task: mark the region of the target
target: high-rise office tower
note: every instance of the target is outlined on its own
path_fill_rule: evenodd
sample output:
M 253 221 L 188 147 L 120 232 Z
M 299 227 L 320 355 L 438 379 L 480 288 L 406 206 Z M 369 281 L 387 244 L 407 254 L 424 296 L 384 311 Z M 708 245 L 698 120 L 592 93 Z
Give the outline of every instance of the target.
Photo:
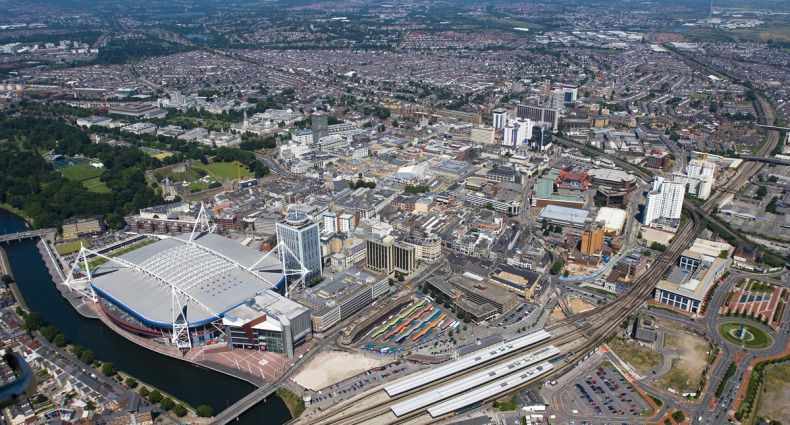
M 684 197 L 686 189 L 685 184 L 679 182 L 667 181 L 660 177 L 655 177 L 652 183 L 651 188 L 647 195 L 647 201 L 644 212 L 643 223 L 649 225 L 662 220 L 680 220 Z
M 563 88 L 564 96 L 564 104 L 567 105 L 571 105 L 575 104 L 578 94 L 578 89 L 574 87 L 565 87 Z
M 533 126 L 533 122 L 530 120 L 516 119 L 518 120 L 510 120 L 504 128 L 504 135 L 502 145 L 508 146 L 516 148 L 529 142 L 529 140 L 532 136 Z
M 313 144 L 317 145 L 320 139 L 328 135 L 328 117 L 325 113 L 321 112 L 317 112 L 312 114 L 311 118 L 312 126 L 311 124 L 312 136 Z
M 498 108 L 493 110 L 493 127 L 496 129 L 500 129 L 504 128 L 507 124 L 508 118 L 508 110 L 504 108 Z
M 283 221 L 276 223 L 276 233 L 278 245 L 282 244 L 288 247 L 291 252 L 285 251 L 282 255 L 285 261 L 283 267 L 289 270 L 300 270 L 297 260 L 308 270 L 305 280 L 309 281 L 321 276 L 322 272 L 322 256 L 318 223 L 312 222 L 304 212 L 293 210 L 287 213 L 286 217 Z
M 565 94 L 563 89 L 555 89 L 550 93 L 549 100 L 549 107 L 554 109 L 558 109 L 558 110 L 563 108 L 565 103 Z
M 529 144 L 532 150 L 543 152 L 551 148 L 553 138 L 551 129 L 549 125 L 545 123 L 534 126 L 532 129 L 532 134 L 529 140 Z

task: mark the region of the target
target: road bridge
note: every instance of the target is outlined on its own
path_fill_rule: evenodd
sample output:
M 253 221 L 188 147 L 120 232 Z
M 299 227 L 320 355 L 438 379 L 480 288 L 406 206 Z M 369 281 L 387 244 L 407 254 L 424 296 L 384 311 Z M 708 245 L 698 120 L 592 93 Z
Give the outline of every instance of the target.
M 211 425 L 226 425 L 254 406 L 263 401 L 268 397 L 277 391 L 279 387 L 286 383 L 289 378 L 305 364 L 311 360 L 331 339 L 324 339 L 313 347 L 293 364 L 288 370 L 275 381 L 268 385 L 263 386 L 253 391 L 224 410 L 214 417 Z
M 775 126 L 773 125 L 756 124 L 757 127 L 764 128 L 769 130 L 784 131 L 790 131 L 790 128 L 788 127 Z
M 30 239 L 42 237 L 48 234 L 55 232 L 55 229 L 41 229 L 37 230 L 30 230 L 19 232 L 0 235 L 0 243 L 7 242 L 16 241 L 20 241 L 26 239 Z
M 741 156 L 740 158 L 744 160 L 758 162 L 770 163 L 782 165 L 790 165 L 790 160 L 783 159 L 769 156 Z

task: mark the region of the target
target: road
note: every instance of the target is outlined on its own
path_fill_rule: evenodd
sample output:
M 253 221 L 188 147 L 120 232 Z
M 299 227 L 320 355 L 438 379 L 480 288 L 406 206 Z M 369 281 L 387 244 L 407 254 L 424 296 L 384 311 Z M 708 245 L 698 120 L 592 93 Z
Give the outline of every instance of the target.
M 239 400 L 221 412 L 213 418 L 212 425 L 224 425 L 229 423 L 237 418 L 243 413 L 264 400 L 287 382 L 293 374 L 299 371 L 301 367 L 311 360 L 313 356 L 319 352 L 326 346 L 335 342 L 336 337 L 321 340 L 300 358 L 275 381 L 269 385 L 258 388 L 243 398 Z
M 557 364 L 550 375 L 541 377 L 541 381 L 554 376 L 560 376 L 575 367 L 575 363 L 596 347 L 620 325 L 621 319 L 635 312 L 652 293 L 654 286 L 675 262 L 680 253 L 688 246 L 701 226 L 701 217 L 692 211 L 692 219 L 682 225 L 666 252 L 662 253 L 648 271 L 637 278 L 632 291 L 602 308 L 598 308 L 576 315 L 565 321 L 549 327 L 553 335 L 548 341 L 513 353 L 486 365 L 472 368 L 459 375 L 445 378 L 398 396 L 390 397 L 383 391 L 383 386 L 376 387 L 345 402 L 341 403 L 326 411 L 318 418 L 312 417 L 309 424 L 343 424 L 374 423 L 389 424 L 415 420 L 421 423 L 429 423 L 446 417 L 432 418 L 420 410 L 398 418 L 391 414 L 389 408 L 395 401 L 414 396 L 448 382 L 452 382 L 484 367 L 504 364 L 527 351 L 535 350 L 551 345 L 562 347 L 567 360 Z M 580 320 L 585 320 L 589 325 L 580 327 L 574 324 Z M 507 392 L 512 393 L 522 387 L 517 387 Z M 497 398 L 506 395 L 501 393 Z
M 711 202 L 699 207 L 687 201 L 684 206 L 691 219 L 682 224 L 666 252 L 660 255 L 650 269 L 636 279 L 633 289 L 627 294 L 603 308 L 597 308 L 573 317 L 573 320 L 584 319 L 591 325 L 582 329 L 572 327 L 556 328 L 548 342 L 558 346 L 568 345 L 569 339 L 585 341 L 579 346 L 574 345 L 571 349 L 566 348 L 566 361 L 552 372 L 550 376 L 560 376 L 573 368 L 576 362 L 596 347 L 617 328 L 621 319 L 634 313 L 652 293 L 654 286 L 673 265 L 680 254 L 689 245 L 700 229 L 702 217 L 707 217 L 721 193 L 711 199 Z M 315 419 L 310 423 L 344 424 L 360 423 L 375 419 L 377 423 L 400 423 L 418 418 L 422 421 L 435 422 L 434 418 L 427 417 L 419 411 L 414 414 L 399 418 L 394 417 L 389 410 L 389 406 L 402 397 L 411 396 L 433 388 L 449 380 L 456 379 L 478 369 L 474 368 L 459 376 L 441 380 L 409 393 L 391 398 L 379 388 L 375 388 L 325 412 L 321 418 Z M 648 180 L 649 176 L 639 168 L 618 158 L 608 157 L 614 162 L 644 179 Z M 754 174 L 759 167 L 743 167 L 731 182 L 736 185 L 739 180 L 746 180 Z M 560 143 L 581 148 L 585 146 L 570 141 L 557 138 Z M 772 149 L 770 137 L 761 149 Z M 507 356 L 493 364 L 501 364 L 509 360 L 512 356 Z M 544 343 L 530 348 L 530 350 L 540 348 Z
M 41 237 L 54 233 L 57 230 L 53 229 L 40 229 L 38 230 L 30 230 L 14 233 L 0 235 L 0 243 L 4 242 L 17 241 L 24 239 L 29 239 Z

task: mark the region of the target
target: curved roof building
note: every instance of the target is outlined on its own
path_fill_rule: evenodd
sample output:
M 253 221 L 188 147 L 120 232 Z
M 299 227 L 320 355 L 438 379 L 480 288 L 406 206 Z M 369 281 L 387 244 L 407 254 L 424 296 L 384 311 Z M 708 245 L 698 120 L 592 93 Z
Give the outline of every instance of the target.
M 270 290 L 279 288 L 284 280 L 282 266 L 277 256 L 273 255 L 259 261 L 265 254 L 218 235 L 208 233 L 189 241 L 189 233 L 166 238 L 116 257 L 117 261 L 108 262 L 95 267 L 92 271 L 92 287 L 98 294 L 148 326 L 172 329 L 174 320 L 173 301 L 174 289 L 185 309 L 185 317 L 190 327 L 204 325 L 224 316 L 227 312 L 263 293 L 270 296 L 281 297 Z

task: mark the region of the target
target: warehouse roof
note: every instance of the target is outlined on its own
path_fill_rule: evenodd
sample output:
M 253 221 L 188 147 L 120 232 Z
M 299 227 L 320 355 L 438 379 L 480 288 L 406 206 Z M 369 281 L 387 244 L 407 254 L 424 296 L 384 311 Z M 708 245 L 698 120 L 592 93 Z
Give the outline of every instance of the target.
M 554 205 L 546 205 L 541 211 L 538 216 L 538 220 L 546 220 L 570 224 L 578 226 L 583 226 L 586 222 L 591 220 L 589 211 L 581 209 Z

